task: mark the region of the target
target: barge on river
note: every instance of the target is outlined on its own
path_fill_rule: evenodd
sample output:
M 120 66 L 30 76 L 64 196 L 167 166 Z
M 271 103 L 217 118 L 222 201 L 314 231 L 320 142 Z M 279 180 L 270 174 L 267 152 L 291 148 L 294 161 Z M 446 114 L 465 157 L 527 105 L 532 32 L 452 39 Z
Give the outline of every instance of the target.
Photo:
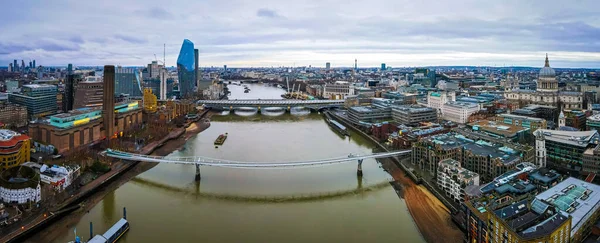
M 226 139 L 227 139 L 228 133 L 223 134 L 219 135 L 215 141 L 214 140 L 214 145 L 223 145 Z
M 346 127 L 339 122 L 333 119 L 328 112 L 325 112 L 325 121 L 335 130 L 341 134 L 346 136 L 350 136 L 350 134 L 348 132 Z

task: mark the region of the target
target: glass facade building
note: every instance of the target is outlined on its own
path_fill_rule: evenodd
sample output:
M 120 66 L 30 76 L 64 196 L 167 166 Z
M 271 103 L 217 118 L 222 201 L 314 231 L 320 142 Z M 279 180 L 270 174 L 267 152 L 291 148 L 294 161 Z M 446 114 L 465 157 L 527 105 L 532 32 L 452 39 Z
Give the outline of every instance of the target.
M 160 94 L 161 92 L 161 80 L 159 79 L 148 79 L 144 80 L 144 88 L 149 88 L 151 89 L 153 94 Z
M 187 97 L 191 96 L 194 91 L 195 85 L 196 85 L 195 56 L 194 44 L 186 38 L 183 42 L 177 61 L 177 65 L 179 81 L 179 88 L 181 97 Z
M 37 84 L 33 84 L 29 85 L 23 85 L 21 93 L 13 93 L 9 94 L 9 102 L 17 104 L 27 107 L 29 118 L 37 117 L 41 117 L 46 115 L 53 114 L 57 112 L 57 87 L 53 85 Z
M 115 95 L 126 94 L 130 97 L 142 97 L 142 91 L 141 78 L 139 73 L 135 69 L 118 67 L 115 73 Z

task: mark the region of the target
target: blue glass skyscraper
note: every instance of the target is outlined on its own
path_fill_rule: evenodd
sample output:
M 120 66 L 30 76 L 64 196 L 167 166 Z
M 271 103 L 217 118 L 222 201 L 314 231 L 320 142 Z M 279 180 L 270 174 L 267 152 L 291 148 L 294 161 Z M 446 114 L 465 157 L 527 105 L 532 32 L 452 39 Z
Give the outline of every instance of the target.
M 195 65 L 195 59 L 194 44 L 190 40 L 186 39 L 183 42 L 177 61 L 177 65 L 179 81 L 179 85 L 181 97 L 189 97 L 193 94 L 196 80 Z

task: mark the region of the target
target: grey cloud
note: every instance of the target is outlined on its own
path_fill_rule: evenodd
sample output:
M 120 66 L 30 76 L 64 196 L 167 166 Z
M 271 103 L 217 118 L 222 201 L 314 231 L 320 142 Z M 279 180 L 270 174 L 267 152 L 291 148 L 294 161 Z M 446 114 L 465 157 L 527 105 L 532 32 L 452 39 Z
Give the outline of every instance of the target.
M 12 44 L 0 43 L 0 55 L 7 55 L 12 53 L 16 53 L 24 51 L 31 49 L 23 45 L 17 44 Z
M 260 8 L 256 13 L 256 14 L 258 17 L 271 18 L 277 18 L 281 16 L 276 12 L 276 11 L 265 8 Z
M 80 36 L 74 36 L 68 39 L 71 41 L 71 42 L 80 44 L 84 43 L 83 37 L 82 39 Z
M 140 38 L 133 36 L 120 34 L 116 34 L 115 36 L 114 34 L 114 38 L 128 42 L 132 44 L 142 44 L 147 43 L 147 40 L 142 38 Z
M 163 8 L 159 7 L 153 7 L 151 8 L 142 10 L 138 10 L 133 13 L 141 15 L 144 17 L 147 17 L 153 19 L 159 19 L 163 20 L 172 19 L 174 18 L 174 15 L 170 12 Z
M 32 47 L 32 49 L 41 49 L 45 51 L 54 52 L 72 51 L 76 51 L 80 50 L 79 45 L 75 45 L 68 43 L 60 43 L 52 41 L 39 41 L 36 46 Z

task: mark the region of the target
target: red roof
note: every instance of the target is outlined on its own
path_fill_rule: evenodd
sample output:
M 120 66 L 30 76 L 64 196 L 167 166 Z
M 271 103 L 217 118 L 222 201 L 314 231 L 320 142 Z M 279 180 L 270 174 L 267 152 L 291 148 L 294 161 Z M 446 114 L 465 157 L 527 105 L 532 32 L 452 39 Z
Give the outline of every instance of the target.
M 19 143 L 19 142 L 24 141 L 30 139 L 30 137 L 26 135 L 22 134 L 15 136 L 9 140 L 5 141 L 0 141 L 0 148 L 8 148 L 13 147 Z

